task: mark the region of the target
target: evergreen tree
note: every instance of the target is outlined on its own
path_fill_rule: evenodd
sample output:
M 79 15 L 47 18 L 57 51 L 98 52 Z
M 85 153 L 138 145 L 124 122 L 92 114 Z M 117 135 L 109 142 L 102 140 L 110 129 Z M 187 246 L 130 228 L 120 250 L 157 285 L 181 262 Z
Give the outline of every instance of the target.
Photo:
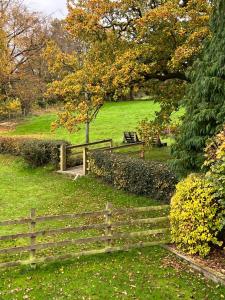
M 220 130 L 225 122 L 225 0 L 216 0 L 215 2 L 213 15 L 211 21 L 211 28 L 212 36 L 210 40 L 206 42 L 204 49 L 200 58 L 194 65 L 189 75 L 191 83 L 188 89 L 187 94 L 184 100 L 184 104 L 186 108 L 186 112 L 176 143 L 173 147 L 172 152 L 175 158 L 174 164 L 177 169 L 187 172 L 192 171 L 199 171 L 204 160 L 203 151 L 207 140 Z

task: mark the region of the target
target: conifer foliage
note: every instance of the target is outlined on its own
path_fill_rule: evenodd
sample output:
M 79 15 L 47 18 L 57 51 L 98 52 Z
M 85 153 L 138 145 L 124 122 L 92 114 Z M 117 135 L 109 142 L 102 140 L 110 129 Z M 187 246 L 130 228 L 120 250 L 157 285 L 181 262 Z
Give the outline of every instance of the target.
M 222 126 L 225 121 L 225 0 L 216 0 L 213 14 L 211 22 L 211 27 L 212 37 L 206 44 L 200 59 L 195 63 L 193 68 L 189 75 L 191 83 L 184 101 L 185 103 L 186 111 L 180 133 L 173 148 L 173 152 L 175 159 L 175 167 L 183 171 L 199 170 L 204 159 L 203 154 L 206 141 L 222 128 Z

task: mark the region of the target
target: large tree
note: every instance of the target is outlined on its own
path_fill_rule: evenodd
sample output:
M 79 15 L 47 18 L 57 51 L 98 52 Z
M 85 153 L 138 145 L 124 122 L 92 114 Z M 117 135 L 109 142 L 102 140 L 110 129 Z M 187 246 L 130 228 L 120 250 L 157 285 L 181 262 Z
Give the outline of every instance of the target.
M 208 139 L 214 135 L 217 131 L 221 129 L 225 121 L 225 0 L 216 0 L 213 16 L 211 22 L 211 27 L 212 37 L 205 45 L 201 58 L 195 63 L 190 74 L 191 85 L 185 98 L 184 104 L 186 108 L 186 112 L 180 132 L 173 150 L 176 159 L 175 164 L 178 168 L 186 171 L 199 170 L 203 161 L 203 150 Z
M 46 20 L 37 13 L 30 12 L 23 3 L 23 0 L 0 0 L 0 32 L 0 38 L 3 49 L 0 55 L 4 56 L 0 63 L 0 71 L 1 75 L 0 80 L 0 94 L 3 104 L 7 104 L 12 99 L 18 98 L 20 100 L 23 113 L 28 113 L 30 109 L 32 100 L 38 98 L 43 92 L 43 86 L 44 84 L 40 75 L 40 66 L 38 60 L 41 56 L 41 52 L 46 42 L 47 25 Z
M 152 1 L 146 0 L 124 0 L 120 1 L 106 0 L 96 0 L 78 1 L 68 0 L 69 13 L 65 23 L 68 31 L 68 37 L 75 43 L 79 42 L 82 46 L 82 51 L 74 49 L 73 53 L 64 48 L 59 46 L 60 42 L 51 43 L 47 50 L 49 67 L 53 70 L 58 72 L 57 82 L 52 85 L 51 92 L 56 94 L 65 91 L 70 94 L 69 102 L 73 101 L 77 104 L 77 98 L 72 87 L 78 85 L 75 79 L 73 84 L 71 78 L 77 79 L 76 73 L 82 72 L 88 79 L 85 90 L 89 84 L 100 87 L 100 99 L 102 95 L 104 89 L 104 98 L 108 100 L 117 100 L 132 94 L 132 92 L 143 88 L 150 94 L 160 98 L 162 106 L 168 115 L 178 107 L 178 101 L 183 95 L 188 79 L 185 73 L 187 69 L 194 61 L 202 48 L 202 42 L 209 34 L 208 22 L 211 6 L 207 0 L 191 0 L 180 6 L 178 0 L 156 0 Z M 78 63 L 71 65 L 71 54 L 76 57 Z M 60 78 L 64 88 L 58 89 Z M 89 77 L 90 70 L 94 75 Z M 74 119 L 73 117 L 69 123 L 72 124 Z M 61 97 L 67 98 L 65 94 Z

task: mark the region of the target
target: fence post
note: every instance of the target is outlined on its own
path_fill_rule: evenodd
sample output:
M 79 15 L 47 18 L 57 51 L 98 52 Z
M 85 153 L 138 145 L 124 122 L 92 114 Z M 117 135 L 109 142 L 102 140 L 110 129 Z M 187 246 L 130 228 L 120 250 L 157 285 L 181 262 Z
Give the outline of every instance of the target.
M 110 143 L 110 148 L 113 148 L 113 140 L 111 138 Z M 111 153 L 114 151 L 110 150 L 110 154 Z
M 88 156 L 87 158 L 88 154 L 88 149 L 89 148 L 85 147 L 83 149 L 83 169 L 84 175 L 87 175 L 88 171 Z
M 66 146 L 65 144 L 61 144 L 60 149 L 60 171 L 66 171 L 67 163 L 67 159 Z
M 108 202 L 106 206 L 106 212 L 105 217 L 106 227 L 107 225 L 105 232 L 105 236 L 112 236 L 113 233 L 112 228 L 112 204 Z M 108 239 L 106 242 L 106 249 L 112 247 L 112 239 Z
M 141 154 L 140 154 L 142 159 L 146 158 L 145 157 L 145 144 L 143 143 L 142 145 Z
M 31 233 L 34 233 L 35 232 L 36 224 L 36 209 L 32 208 L 30 214 L 31 221 L 30 223 L 30 227 Z M 31 267 L 36 267 L 36 264 L 31 262 L 35 259 L 36 250 L 35 249 L 31 249 L 33 250 L 30 250 L 30 257 L 31 263 Z M 31 247 L 35 245 L 36 243 L 36 236 L 34 235 L 32 235 L 30 239 L 30 245 Z

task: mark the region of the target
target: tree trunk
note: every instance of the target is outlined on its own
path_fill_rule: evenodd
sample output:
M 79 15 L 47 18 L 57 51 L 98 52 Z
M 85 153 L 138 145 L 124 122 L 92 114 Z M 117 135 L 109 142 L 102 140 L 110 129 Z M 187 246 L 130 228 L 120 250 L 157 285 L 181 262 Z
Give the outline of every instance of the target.
M 87 143 L 88 145 L 90 138 L 89 140 L 90 126 L 90 122 L 88 119 L 86 122 L 86 134 L 85 143 Z

